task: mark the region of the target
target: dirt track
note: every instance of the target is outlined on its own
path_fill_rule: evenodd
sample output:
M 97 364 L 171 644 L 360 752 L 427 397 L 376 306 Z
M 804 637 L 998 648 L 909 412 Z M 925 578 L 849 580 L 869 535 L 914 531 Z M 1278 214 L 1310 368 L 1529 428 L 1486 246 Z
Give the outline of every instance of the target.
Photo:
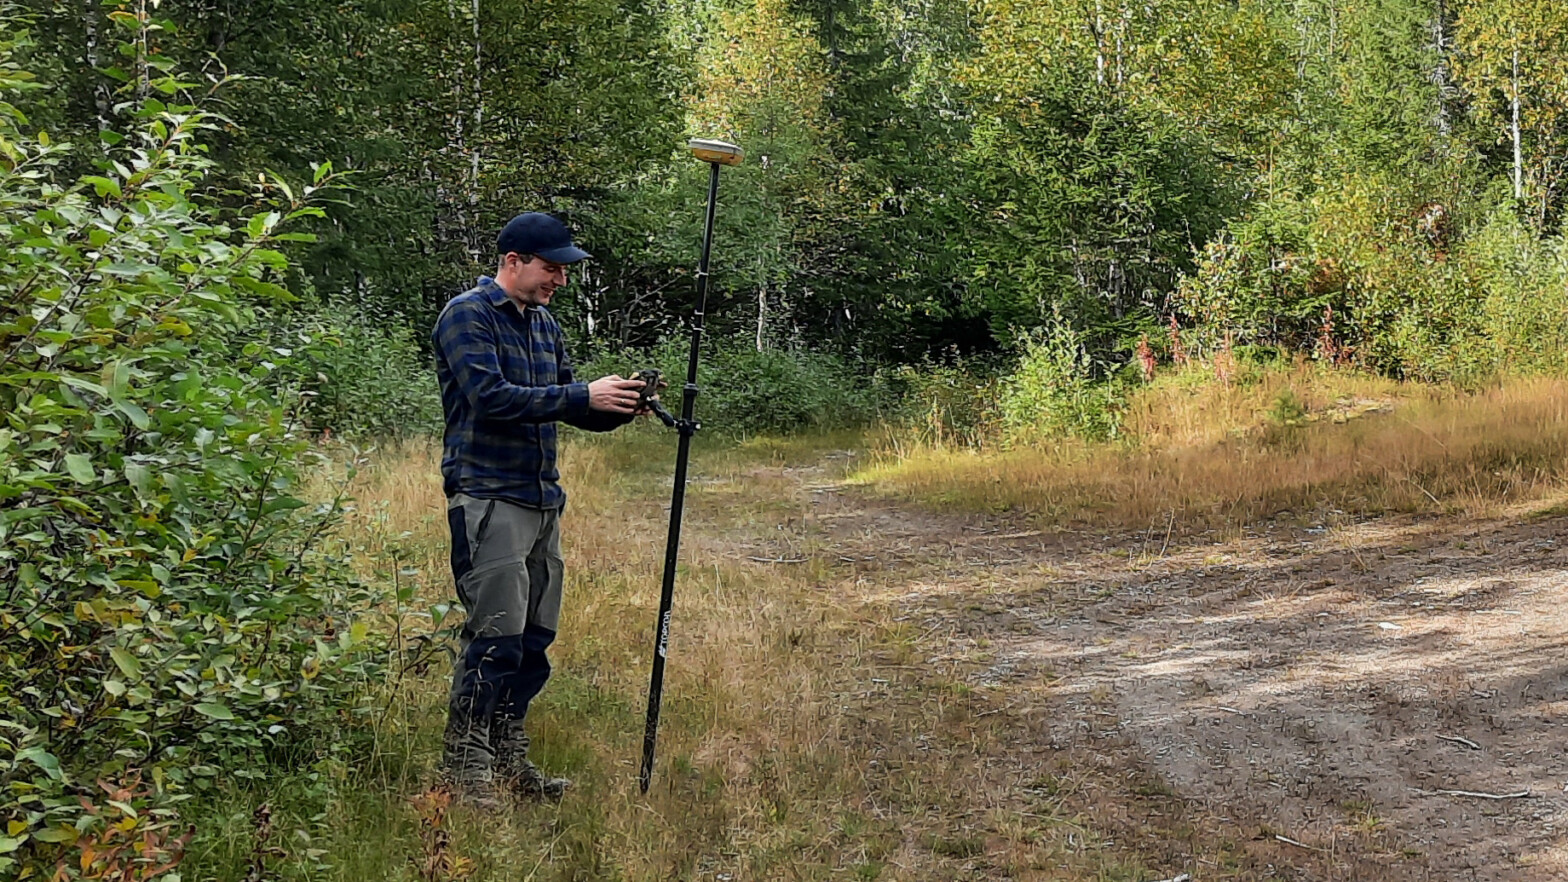
M 783 525 L 771 549 L 780 556 L 826 555 L 848 576 L 876 572 L 880 602 L 922 623 L 932 662 L 955 662 L 1011 725 L 1009 756 L 980 759 L 996 767 L 1057 770 L 1061 806 L 1091 818 L 1113 847 L 1132 848 L 1144 862 L 1206 879 L 1395 880 L 1568 880 L 1568 757 L 1563 749 L 1568 719 L 1568 547 L 1560 540 L 1568 521 L 1382 520 L 1331 527 L 1270 525 L 1233 540 L 1168 541 L 1159 527 L 1134 535 L 1092 535 L 914 511 L 829 484 L 822 468 L 795 470 L 804 516 Z

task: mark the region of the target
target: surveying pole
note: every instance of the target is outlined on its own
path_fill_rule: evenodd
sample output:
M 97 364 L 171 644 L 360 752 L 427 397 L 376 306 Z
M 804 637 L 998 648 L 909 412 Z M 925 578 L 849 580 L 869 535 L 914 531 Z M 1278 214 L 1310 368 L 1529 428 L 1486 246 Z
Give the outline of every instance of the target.
M 696 284 L 696 302 L 691 325 L 691 340 L 686 383 L 683 388 L 681 417 L 673 422 L 679 433 L 679 438 L 659 612 L 656 627 L 656 643 L 649 691 L 639 788 L 644 793 L 648 792 L 653 768 L 671 621 L 672 602 L 691 442 L 700 425 L 694 418 L 695 401 L 698 395 L 697 374 L 707 294 L 708 274 L 721 165 L 738 166 L 744 155 L 741 147 L 721 141 L 692 139 L 687 146 L 692 155 L 710 165 L 710 171 L 705 226 Z

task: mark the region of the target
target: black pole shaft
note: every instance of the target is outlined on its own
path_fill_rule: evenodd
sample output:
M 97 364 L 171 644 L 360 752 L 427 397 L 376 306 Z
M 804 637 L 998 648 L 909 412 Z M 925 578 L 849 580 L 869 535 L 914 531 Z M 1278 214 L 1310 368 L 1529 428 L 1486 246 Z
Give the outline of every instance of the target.
M 705 228 L 696 284 L 696 306 L 693 314 L 687 379 L 683 392 L 679 439 L 659 611 L 656 627 L 656 647 L 650 683 L 640 778 L 640 790 L 645 794 L 649 789 L 654 761 L 670 627 L 672 604 L 691 442 L 696 426 L 694 421 L 695 401 L 698 393 L 697 376 L 707 292 L 709 261 L 713 236 L 720 167 L 719 163 L 710 163 L 711 167 Z

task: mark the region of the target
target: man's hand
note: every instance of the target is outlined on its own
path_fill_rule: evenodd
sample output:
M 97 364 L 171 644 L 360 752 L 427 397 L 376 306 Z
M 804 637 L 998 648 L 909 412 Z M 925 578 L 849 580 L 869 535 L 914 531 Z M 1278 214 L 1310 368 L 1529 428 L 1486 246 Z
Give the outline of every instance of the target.
M 662 378 L 661 372 L 655 369 L 648 369 L 637 372 L 634 379 L 644 385 L 639 392 L 639 406 L 633 413 L 637 416 L 646 416 L 656 412 L 660 404 L 658 390 L 665 388 L 669 385 Z
M 644 382 L 634 379 L 624 379 L 617 375 L 610 375 L 589 383 L 590 409 L 611 413 L 632 414 L 637 410 L 640 392 L 645 386 Z

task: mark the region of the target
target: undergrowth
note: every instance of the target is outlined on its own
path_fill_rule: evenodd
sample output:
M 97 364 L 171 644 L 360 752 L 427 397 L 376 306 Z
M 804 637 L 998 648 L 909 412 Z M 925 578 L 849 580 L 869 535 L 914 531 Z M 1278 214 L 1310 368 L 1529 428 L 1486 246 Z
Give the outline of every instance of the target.
M 1082 847 L 1081 819 L 1006 810 L 1012 779 L 990 781 L 984 759 L 1009 750 L 1008 723 L 951 673 L 920 665 L 920 629 L 870 598 L 905 578 L 896 571 L 869 574 L 813 549 L 827 538 L 802 527 L 812 504 L 788 471 L 823 467 L 822 480 L 836 480 L 862 437 L 847 434 L 698 440 L 686 521 L 656 772 L 650 794 L 639 794 L 636 779 L 665 529 L 673 438 L 648 430 L 591 439 L 575 436 L 562 451 L 568 506 L 562 541 L 567 562 L 566 609 L 552 659 L 556 674 L 529 716 L 534 759 L 576 781 L 565 801 L 485 816 L 447 803 L 433 785 L 449 668 L 444 639 L 426 642 L 446 614 L 451 592 L 436 444 L 416 439 L 365 453 L 344 541 L 366 577 L 397 584 L 403 597 L 400 663 L 373 696 L 379 711 L 366 727 L 330 733 L 355 760 L 325 754 L 264 781 L 230 780 L 220 797 L 202 805 L 210 814 L 184 868 L 186 880 L 274 879 L 395 880 L 933 879 L 1051 869 L 1061 879 L 1142 878 L 1124 855 Z M 808 563 L 778 563 L 763 547 L 787 534 Z
M 1127 399 L 1124 436 L 1109 444 L 1067 440 L 1013 447 L 912 442 L 891 432 L 879 442 L 874 460 L 855 479 L 881 493 L 945 509 L 1018 513 L 1053 524 L 1086 524 L 1141 528 L 1170 521 L 1184 529 L 1220 528 L 1287 514 L 1307 515 L 1322 510 L 1361 515 L 1422 511 L 1479 513 L 1560 490 L 1568 473 L 1568 381 L 1541 377 L 1501 381 L 1475 392 L 1389 380 L 1354 372 L 1306 366 L 1251 369 L 1251 374 L 1216 380 L 1211 366 L 1193 367 L 1136 389 Z

